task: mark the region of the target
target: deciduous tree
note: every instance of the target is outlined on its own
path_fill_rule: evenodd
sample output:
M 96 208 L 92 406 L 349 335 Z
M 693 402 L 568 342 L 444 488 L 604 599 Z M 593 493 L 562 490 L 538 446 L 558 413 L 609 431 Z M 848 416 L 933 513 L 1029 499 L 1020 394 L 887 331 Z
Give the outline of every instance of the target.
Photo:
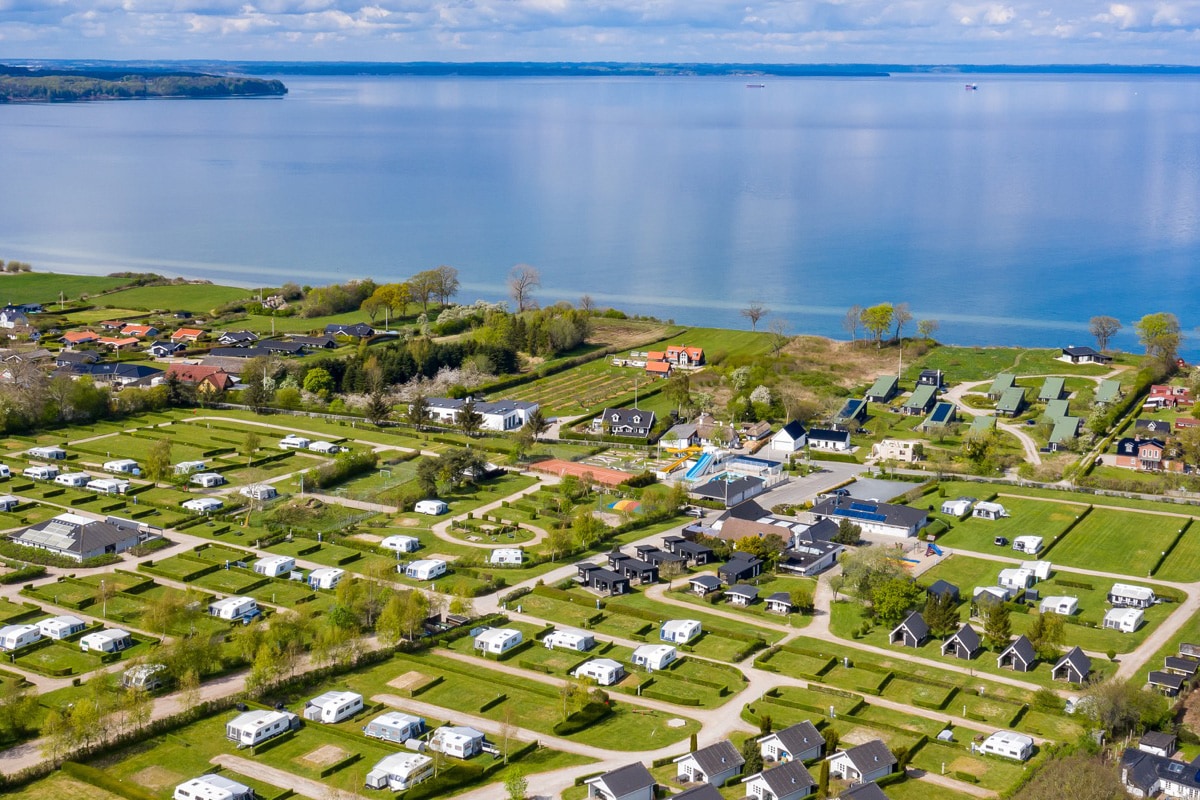
M 860 313 L 860 320 L 863 326 L 872 336 L 878 347 L 881 346 L 883 335 L 888 331 L 892 324 L 894 315 L 894 307 L 889 303 L 882 303 L 863 309 Z
M 906 578 L 892 578 L 874 589 L 871 595 L 873 609 L 875 613 L 883 622 L 894 625 L 900 622 L 909 613 L 919 600 L 921 592 L 919 588 Z
M 902 341 L 902 330 L 914 319 L 907 302 L 902 302 L 894 306 L 893 313 L 893 320 L 895 327 L 895 334 L 897 341 Z
M 862 314 L 863 310 L 860 305 L 853 305 L 848 309 L 843 318 L 842 323 L 843 328 L 851 337 L 852 342 L 856 340 L 858 331 L 862 323 Z
M 511 269 L 508 281 L 510 295 L 513 299 L 517 313 L 537 309 L 537 303 L 533 296 L 533 291 L 541 286 L 540 272 L 529 264 L 517 264 Z
M 460 285 L 458 269 L 447 265 L 441 265 L 434 270 L 434 294 L 441 305 L 447 305 L 458 292 Z
M 164 437 L 157 440 L 151 446 L 145 460 L 147 477 L 156 484 L 167 479 L 172 471 L 172 442 L 170 438 Z
M 739 314 L 750 321 L 752 325 L 752 330 L 756 330 L 758 322 L 769 313 L 769 309 L 759 301 L 752 301 L 748 306 L 740 310 Z
M 1179 321 L 1174 314 L 1165 311 L 1146 315 L 1134 325 L 1140 342 L 1145 347 L 1147 356 L 1159 361 L 1165 366 L 1173 365 L 1177 357 L 1177 352 L 1182 340 L 1182 335 Z
M 932 338 L 934 334 L 938 331 L 940 324 L 937 319 L 924 319 L 917 322 L 917 333 L 927 340 Z
M 1010 609 L 1006 604 L 999 602 L 981 602 L 979 609 L 979 613 L 984 625 L 984 637 L 990 647 L 998 649 L 1008 645 L 1011 635 L 1011 628 Z
M 1089 331 L 1095 337 L 1098 349 L 1102 351 L 1107 350 L 1110 341 L 1121 329 L 1121 323 L 1114 317 L 1101 315 L 1092 317 L 1089 322 Z
M 944 637 L 950 635 L 959 627 L 960 619 L 955 600 L 951 594 L 944 593 L 940 595 L 929 594 L 927 598 L 923 612 L 923 616 L 932 634 L 938 637 Z

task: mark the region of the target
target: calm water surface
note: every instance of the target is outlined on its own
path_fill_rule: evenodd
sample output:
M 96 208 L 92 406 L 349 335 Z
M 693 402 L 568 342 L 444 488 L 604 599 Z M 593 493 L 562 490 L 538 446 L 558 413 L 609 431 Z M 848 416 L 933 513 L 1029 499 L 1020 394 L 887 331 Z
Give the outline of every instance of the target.
M 745 325 L 736 310 L 760 299 L 792 329 L 844 336 L 839 319 L 849 305 L 907 300 L 918 318 L 941 319 L 941 339 L 963 343 L 1084 344 L 1088 317 L 1104 313 L 1128 322 L 1150 311 L 1169 310 L 1194 327 L 1200 247 L 1200 80 L 1172 78 L 978 77 L 979 91 L 964 91 L 964 78 L 769 79 L 761 90 L 730 78 L 288 78 L 290 94 L 282 100 L 160 101 L 0 107 L 0 256 L 78 273 L 142 268 L 247 285 L 330 281 L 359 276 L 392 280 L 446 262 L 463 274 L 464 296 L 503 297 L 506 272 L 516 262 L 534 264 L 543 274 L 542 302 L 590 294 L 601 302 L 694 324 Z

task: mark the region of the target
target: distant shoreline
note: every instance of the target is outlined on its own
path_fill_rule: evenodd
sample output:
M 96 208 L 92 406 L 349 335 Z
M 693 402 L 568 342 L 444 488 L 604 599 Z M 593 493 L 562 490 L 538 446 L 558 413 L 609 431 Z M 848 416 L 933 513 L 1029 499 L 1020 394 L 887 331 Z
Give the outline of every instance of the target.
M 1200 65 L 1147 64 L 1047 64 L 1025 65 L 985 64 L 920 64 L 700 62 L 512 62 L 240 61 L 206 60 L 114 61 L 93 60 L 12 59 L 8 62 L 28 67 L 84 71 L 134 70 L 150 74 L 185 69 L 232 75 L 295 75 L 326 76 L 349 75 L 457 77 L 755 77 L 877 78 L 901 75 L 1101 75 L 1200 76 Z

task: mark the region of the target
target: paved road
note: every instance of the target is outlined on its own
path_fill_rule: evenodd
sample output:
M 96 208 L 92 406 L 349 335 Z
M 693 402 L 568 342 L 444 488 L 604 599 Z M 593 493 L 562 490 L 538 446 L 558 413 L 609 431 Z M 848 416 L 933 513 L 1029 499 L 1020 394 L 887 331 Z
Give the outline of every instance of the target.
M 979 387 L 992 384 L 992 380 L 986 380 L 958 384 L 949 389 L 942 398 L 952 403 L 959 409 L 976 416 L 995 416 L 995 410 L 986 408 L 976 408 L 965 403 L 963 399 L 965 394 L 978 393 L 973 391 Z M 1041 465 L 1040 449 L 1037 442 L 1019 426 L 1004 422 L 997 418 L 996 427 L 1014 436 L 1020 443 L 1025 453 L 1026 460 L 1035 465 Z

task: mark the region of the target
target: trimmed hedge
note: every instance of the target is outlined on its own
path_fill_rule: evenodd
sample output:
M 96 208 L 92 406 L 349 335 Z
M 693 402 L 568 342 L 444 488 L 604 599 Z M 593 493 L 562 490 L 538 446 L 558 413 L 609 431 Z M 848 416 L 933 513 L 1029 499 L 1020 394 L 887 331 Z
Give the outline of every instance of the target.
M 582 709 L 569 715 L 567 719 L 555 724 L 552 731 L 555 736 L 568 736 L 578 732 L 606 718 L 613 713 L 610 705 L 595 703 L 589 703 Z

